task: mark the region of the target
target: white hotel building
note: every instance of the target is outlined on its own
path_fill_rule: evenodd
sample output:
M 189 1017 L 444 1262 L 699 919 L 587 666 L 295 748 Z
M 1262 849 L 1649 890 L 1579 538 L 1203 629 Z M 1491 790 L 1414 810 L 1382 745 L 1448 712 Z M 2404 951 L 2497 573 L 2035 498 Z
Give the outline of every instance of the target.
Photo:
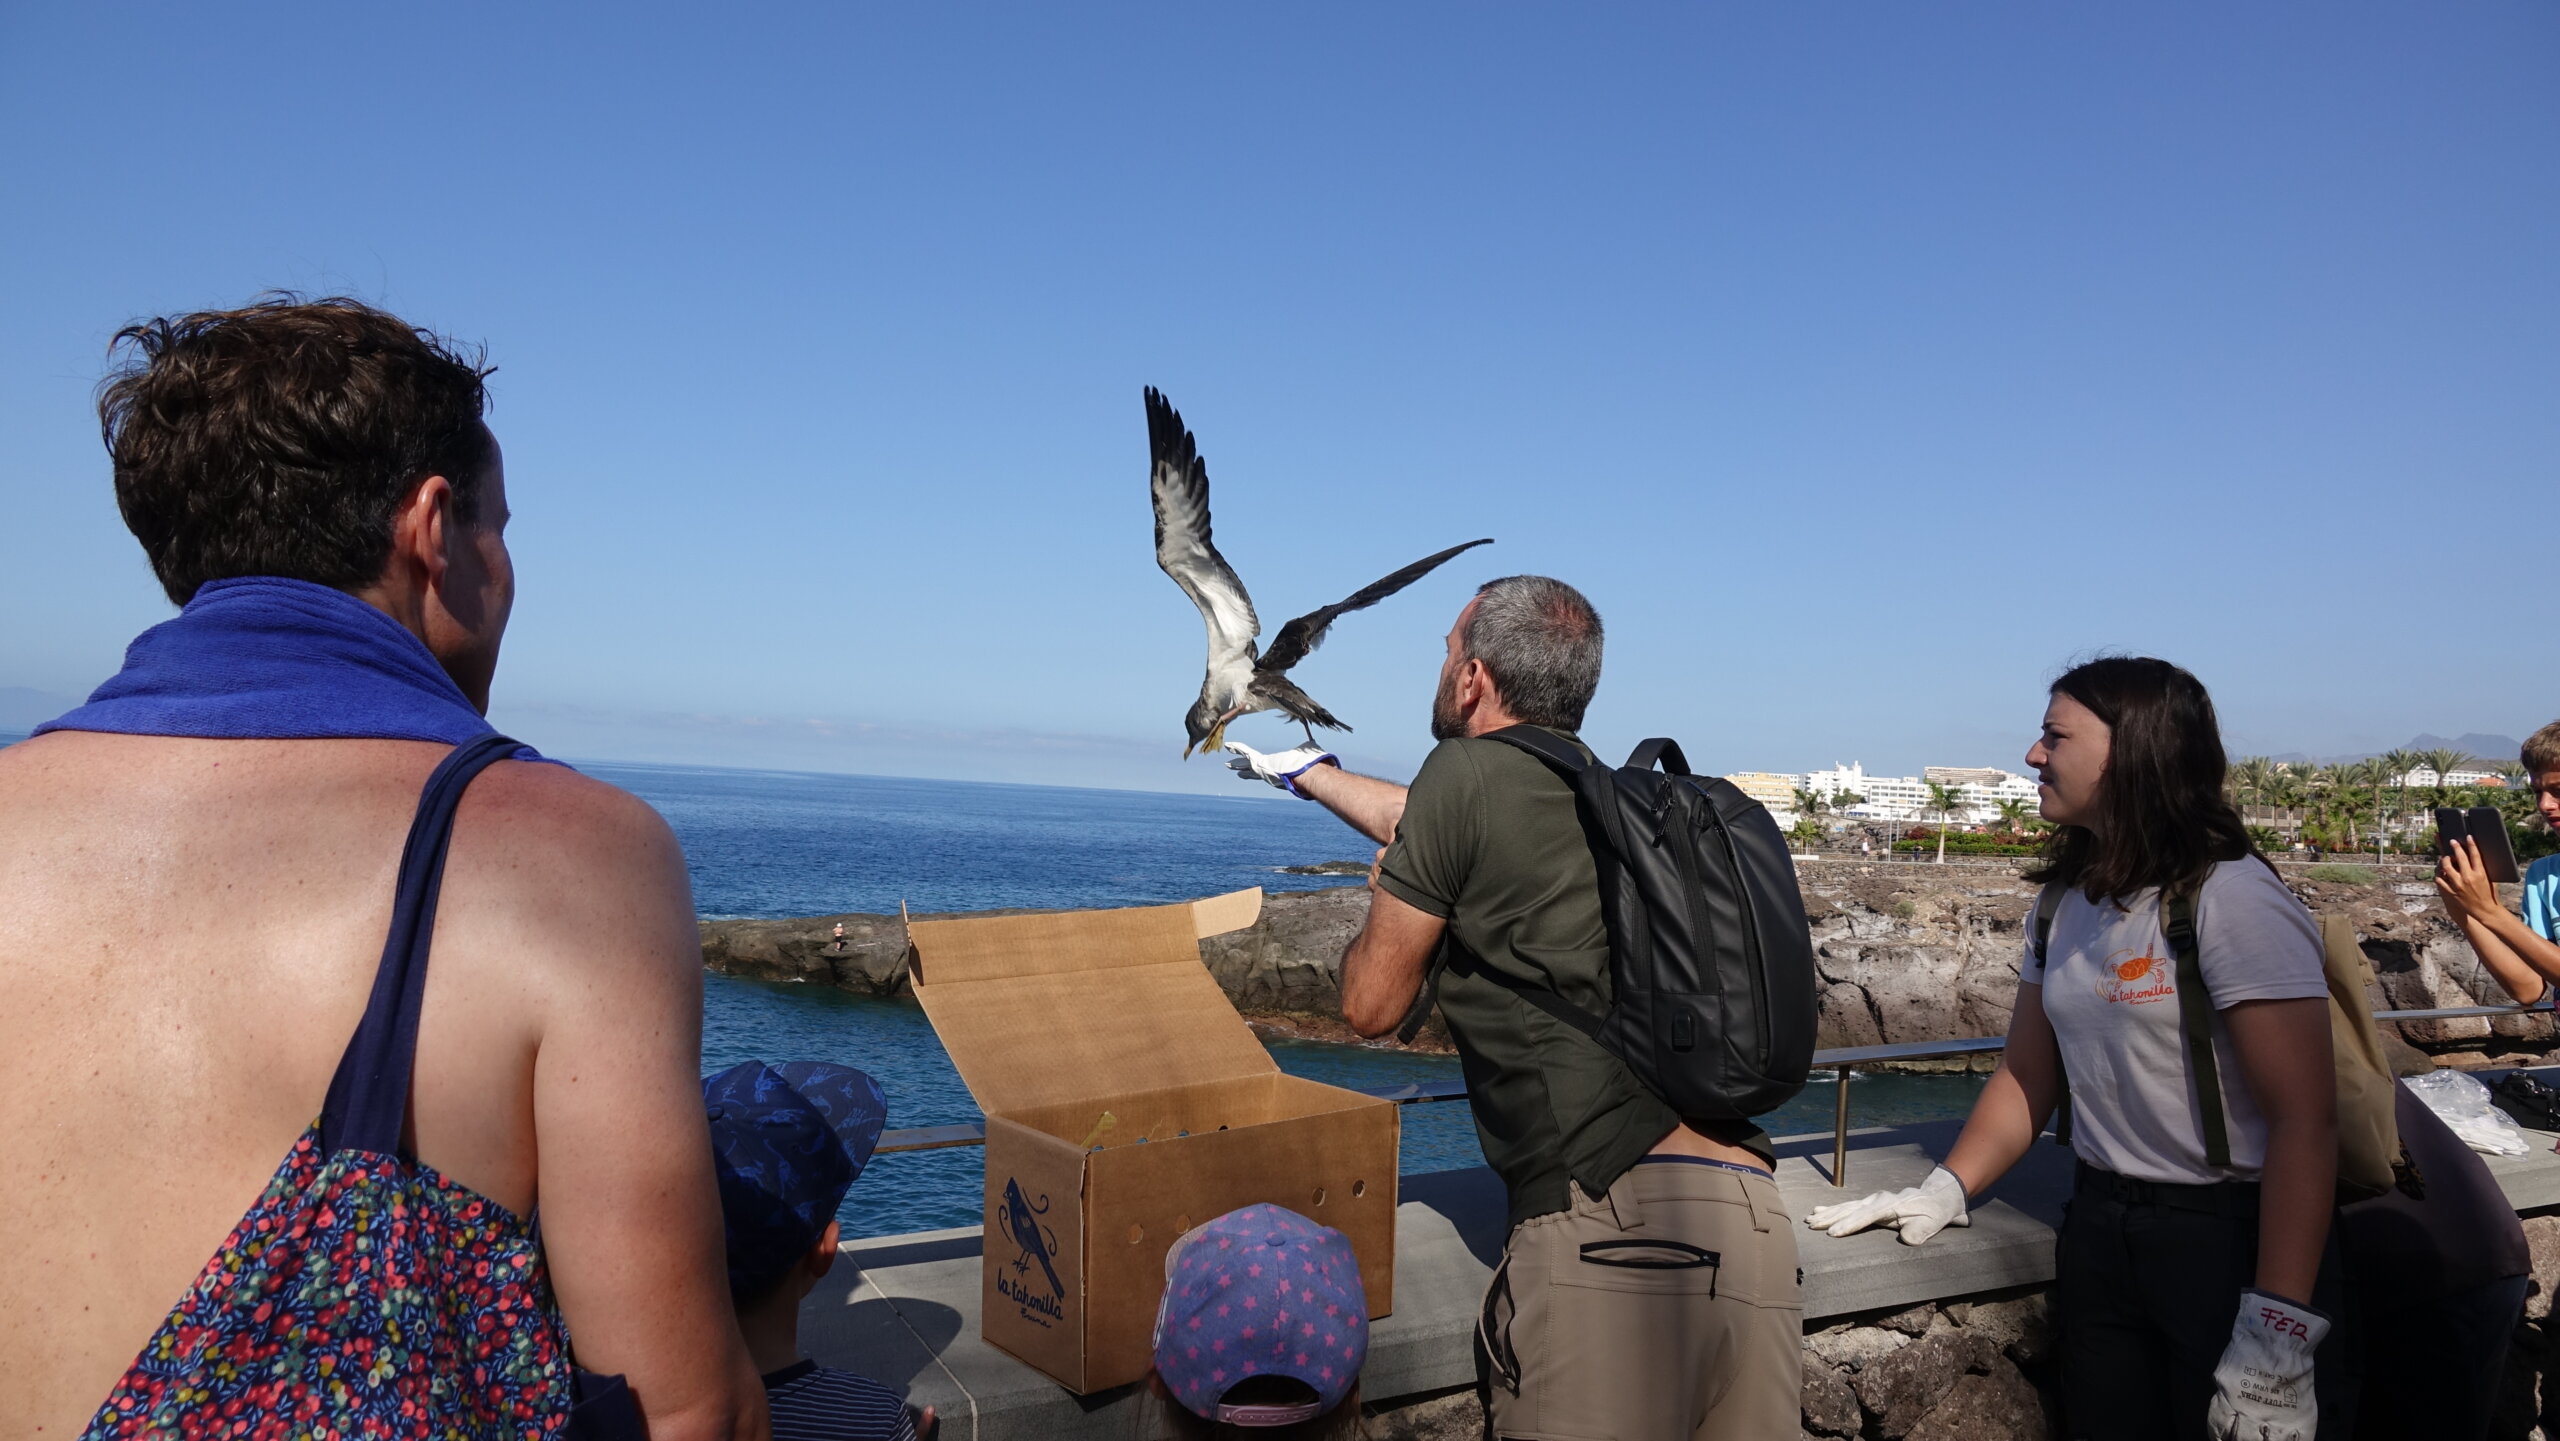
M 1861 763 L 1851 763 L 1803 777 L 1803 790 L 1830 798 L 1853 793 L 1863 800 L 1838 812 L 1850 818 L 1889 821 L 1933 821 L 1940 818 L 1929 807 L 1928 781 L 1955 789 L 1965 804 L 1951 819 L 1960 824 L 1979 824 L 1996 818 L 1999 802 L 2016 799 L 2034 807 L 2037 800 L 2036 783 L 2030 778 L 1991 768 L 1927 767 L 1922 777 L 1885 777 L 1866 774 Z

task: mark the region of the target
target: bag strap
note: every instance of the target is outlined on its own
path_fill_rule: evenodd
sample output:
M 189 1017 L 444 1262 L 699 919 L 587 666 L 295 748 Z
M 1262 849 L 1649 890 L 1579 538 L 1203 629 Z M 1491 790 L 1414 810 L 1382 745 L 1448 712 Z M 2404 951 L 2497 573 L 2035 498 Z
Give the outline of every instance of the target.
M 2046 962 L 2053 923 L 2066 887 L 2060 882 L 2049 882 L 2040 889 L 2030 920 L 2030 942 L 2033 954 L 2040 965 Z M 2067 1069 L 2057 1040 L 2055 1051 L 2057 1075 L 2061 1090 L 2054 1123 L 2056 1144 L 2068 1146 L 2071 1139 L 2073 1110 Z
M 1603 850 L 1622 857 L 1628 849 L 1617 807 L 1593 791 L 1614 784 L 1606 764 L 1586 757 L 1575 746 L 1543 727 L 1521 724 L 1486 733 L 1481 738 L 1500 742 L 1533 755 L 1565 778 L 1575 793 L 1577 811 L 1595 853 L 1595 863 L 1604 861 Z M 1493 981 L 1597 1042 L 1606 1019 L 1567 1000 L 1547 987 L 1513 977 L 1483 964 L 1452 941 L 1446 944 L 1430 978 L 1435 986 L 1439 969 L 1450 960 L 1462 962 L 1461 972 Z M 1629 764 L 1667 759 L 1671 775 L 1687 775 L 1686 762 L 1675 741 L 1657 738 L 1640 745 Z M 1409 1016 L 1407 1025 L 1418 1031 L 1419 1020 Z
M 1528 753 L 1544 762 L 1570 780 L 1578 780 L 1584 771 L 1600 763 L 1595 760 L 1587 760 L 1579 750 L 1553 732 L 1541 727 L 1522 723 L 1488 732 L 1479 738 L 1497 741 Z M 1676 755 L 1677 746 L 1665 740 L 1659 744 L 1670 746 Z
M 1611 768 L 1596 759 L 1586 759 L 1581 751 L 1552 731 L 1524 723 L 1489 732 L 1479 738 L 1500 742 L 1536 757 L 1564 778 L 1575 795 L 1578 816 L 1593 846 L 1595 862 L 1601 864 L 1603 886 L 1607 885 L 1606 863 L 1634 851 L 1611 792 L 1614 785 Z M 1667 751 L 1670 762 L 1680 768 L 1671 774 L 1686 776 L 1686 763 L 1675 741 L 1656 739 L 1637 747 L 1636 757 L 1661 758 Z
M 2195 896 L 2182 890 L 2161 897 L 2164 930 L 2175 956 L 2181 1026 L 2196 1084 L 2207 1166 L 2217 1170 L 2230 1166 L 2227 1125 L 2211 1032 L 2212 1002 L 2203 977 L 2195 913 Z
M 1437 1004 L 1437 993 L 1441 976 L 1449 967 L 1453 950 L 1463 949 L 1444 925 L 1442 936 L 1428 965 L 1424 979 L 1395 1034 L 1398 1044 L 1411 1045 Z
M 321 1117 L 320 1142 L 325 1152 L 350 1149 L 411 1159 L 401 1147 L 423 994 L 441 883 L 456 811 L 466 787 L 483 769 L 522 750 L 519 742 L 493 733 L 457 747 L 440 762 L 425 783 L 401 856 L 391 923 L 366 1010 L 333 1076 Z
M 1468 968 L 1470 972 L 1510 990 L 1533 1005 L 1597 1042 L 1605 1025 L 1605 1018 L 1575 1004 L 1545 986 L 1515 977 L 1481 964 L 1475 964 Z

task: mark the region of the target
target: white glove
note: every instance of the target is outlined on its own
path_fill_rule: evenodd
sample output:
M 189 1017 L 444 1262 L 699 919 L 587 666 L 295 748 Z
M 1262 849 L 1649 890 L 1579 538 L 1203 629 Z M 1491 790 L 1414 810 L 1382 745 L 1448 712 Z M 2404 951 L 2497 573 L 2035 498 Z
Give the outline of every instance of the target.
M 1297 796 L 1294 779 L 1318 764 L 1339 764 L 1336 756 L 1311 742 L 1278 753 L 1262 753 L 1240 742 L 1230 741 L 1223 746 L 1236 757 L 1225 763 L 1241 777 L 1261 780 Z
M 2216 1390 L 2208 1409 L 2208 1434 L 2218 1441 L 2311 1441 L 2317 1428 L 2317 1406 L 2313 1383 L 2314 1353 L 2332 1323 L 2313 1309 L 2254 1289 L 2243 1290 L 2233 1333 L 2214 1374 Z
M 1922 1244 L 1947 1226 L 1969 1226 L 1964 1186 L 1953 1173 L 1942 1166 L 1935 1168 L 1919 1187 L 1879 1192 L 1860 1199 L 1812 1209 L 1804 1219 L 1808 1226 L 1838 1238 L 1878 1224 L 1897 1228 L 1905 1245 Z

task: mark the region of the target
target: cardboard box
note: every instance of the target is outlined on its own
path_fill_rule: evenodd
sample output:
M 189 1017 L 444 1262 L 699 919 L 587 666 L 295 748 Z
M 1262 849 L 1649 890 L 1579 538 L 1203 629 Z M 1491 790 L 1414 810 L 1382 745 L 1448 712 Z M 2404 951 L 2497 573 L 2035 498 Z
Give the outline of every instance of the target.
M 1394 1103 L 1283 1074 L 1204 967 L 1197 939 L 1252 924 L 1262 900 L 1258 889 L 1181 905 L 911 923 L 914 991 L 986 1118 L 984 1338 L 1080 1394 L 1138 1380 L 1150 1370 L 1152 1333 L 1169 1244 L 1189 1227 L 1246 1204 L 1279 1203 L 1349 1236 L 1373 1317 L 1391 1310 L 1400 1117 Z

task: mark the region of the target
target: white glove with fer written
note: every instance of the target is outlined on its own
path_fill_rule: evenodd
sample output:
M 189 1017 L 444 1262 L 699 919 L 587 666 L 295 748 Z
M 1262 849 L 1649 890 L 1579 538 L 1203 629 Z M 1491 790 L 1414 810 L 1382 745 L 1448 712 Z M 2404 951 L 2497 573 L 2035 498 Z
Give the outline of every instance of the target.
M 1235 756 L 1225 763 L 1242 778 L 1261 780 L 1298 796 L 1294 780 L 1319 764 L 1340 764 L 1334 754 L 1311 742 L 1276 754 L 1260 752 L 1240 742 L 1228 741 L 1223 748 Z
M 1896 1227 L 1904 1244 L 1921 1245 L 1947 1226 L 1969 1226 L 1964 1185 L 1952 1172 L 1940 1165 L 1917 1187 L 1874 1193 L 1861 1199 L 1815 1208 L 1806 1214 L 1805 1224 L 1839 1238 L 1877 1224 Z
M 2329 1330 L 2331 1321 L 2311 1308 L 2253 1288 L 2243 1291 L 2231 1338 L 2214 1373 L 2216 1391 L 2208 1406 L 2208 1434 L 2218 1441 L 2313 1441 L 2319 1413 L 2313 1384 L 2314 1352 Z

